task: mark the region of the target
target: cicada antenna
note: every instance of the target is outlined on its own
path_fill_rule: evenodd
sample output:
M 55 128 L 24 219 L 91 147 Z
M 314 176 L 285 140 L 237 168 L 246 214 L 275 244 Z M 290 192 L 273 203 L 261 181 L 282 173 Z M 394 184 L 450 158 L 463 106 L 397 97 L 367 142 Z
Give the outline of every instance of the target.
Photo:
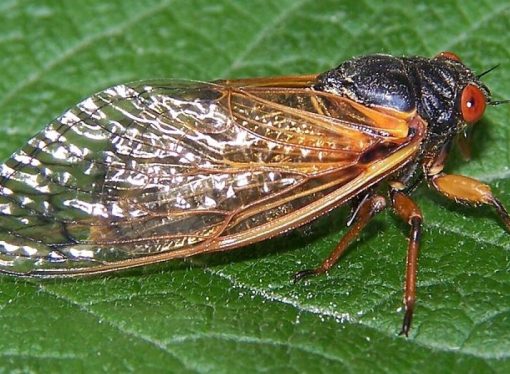
M 487 103 L 489 105 L 495 106 L 498 105 L 510 103 L 510 99 L 505 99 L 507 100 L 495 100 L 497 101 L 492 100 Z
M 477 75 L 478 80 L 479 79 L 485 75 L 491 72 L 500 66 L 500 64 L 497 64 L 492 67 Z
M 491 100 L 487 102 L 487 105 L 495 106 L 503 104 L 510 103 L 510 99 L 507 99 L 503 100 Z M 492 67 L 488 69 L 477 75 L 478 80 L 479 79 L 485 75 L 491 72 L 500 66 L 500 64 L 497 64 Z

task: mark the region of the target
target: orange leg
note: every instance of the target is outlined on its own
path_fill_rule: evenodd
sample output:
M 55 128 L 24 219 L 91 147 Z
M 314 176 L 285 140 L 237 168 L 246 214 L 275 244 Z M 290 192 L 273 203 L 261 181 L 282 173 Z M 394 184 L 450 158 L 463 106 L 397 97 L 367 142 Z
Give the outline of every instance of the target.
M 345 234 L 332 252 L 323 262 L 320 266 L 314 269 L 308 269 L 294 273 L 294 283 L 308 276 L 317 275 L 327 272 L 339 259 L 353 240 L 357 237 L 370 220 L 370 219 L 383 210 L 386 206 L 386 202 L 384 197 L 377 195 L 364 199 L 361 203 L 355 214 L 354 222 L 349 231 Z
M 404 301 L 405 309 L 405 314 L 400 335 L 408 335 L 411 325 L 416 297 L 417 264 L 422 226 L 422 215 L 420 210 L 413 200 L 402 192 L 394 191 L 392 194 L 392 205 L 398 215 L 411 227 L 409 237 L 406 266 L 406 275 Z
M 430 184 L 439 192 L 448 198 L 460 203 L 468 204 L 478 206 L 484 204 L 494 207 L 509 231 L 510 231 L 510 216 L 508 212 L 499 200 L 494 197 L 489 186 L 477 180 L 465 176 L 457 175 L 438 174 L 430 177 Z

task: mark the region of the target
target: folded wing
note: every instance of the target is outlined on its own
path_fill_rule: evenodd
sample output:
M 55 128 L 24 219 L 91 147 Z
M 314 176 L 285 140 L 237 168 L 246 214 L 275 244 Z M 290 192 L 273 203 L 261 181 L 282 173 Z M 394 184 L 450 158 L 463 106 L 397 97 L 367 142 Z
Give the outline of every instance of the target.
M 368 110 L 348 100 L 310 89 L 309 82 L 296 82 L 297 78 L 272 82 L 263 80 L 208 83 L 171 81 L 167 82 L 147 82 L 113 87 L 90 97 L 55 120 L 0 166 L 0 270 L 24 273 L 51 271 L 78 271 L 82 268 L 114 269 L 116 264 L 125 264 L 134 259 L 183 257 L 197 253 L 231 248 L 264 239 L 308 221 L 349 199 L 352 194 L 379 181 L 415 152 L 420 139 L 408 136 L 409 120 Z M 390 157 L 388 170 L 373 167 L 381 160 Z

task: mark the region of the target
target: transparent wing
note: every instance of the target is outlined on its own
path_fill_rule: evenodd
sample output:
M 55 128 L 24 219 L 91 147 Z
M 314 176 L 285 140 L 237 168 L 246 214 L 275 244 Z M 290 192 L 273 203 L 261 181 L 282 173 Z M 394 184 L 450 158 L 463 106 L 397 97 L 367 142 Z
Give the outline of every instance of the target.
M 270 86 L 270 80 L 239 81 L 211 83 L 187 82 L 146 82 L 113 87 L 88 98 L 51 123 L 0 167 L 0 270 L 21 273 L 81 272 L 82 268 L 92 267 L 99 272 L 208 251 L 222 250 L 261 240 L 310 220 L 341 203 L 355 193 L 375 183 L 411 156 L 415 151 L 407 134 L 409 120 L 369 110 L 347 100 L 299 86 L 309 82 L 293 77 Z M 389 169 L 374 170 L 374 165 L 388 155 L 396 158 Z M 333 193 L 341 195 L 328 204 L 328 196 Z

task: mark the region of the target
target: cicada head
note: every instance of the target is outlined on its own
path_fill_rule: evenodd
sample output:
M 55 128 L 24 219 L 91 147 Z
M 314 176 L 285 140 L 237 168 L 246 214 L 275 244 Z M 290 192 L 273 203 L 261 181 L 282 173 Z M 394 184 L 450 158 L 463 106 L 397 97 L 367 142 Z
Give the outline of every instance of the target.
M 490 101 L 490 91 L 470 69 L 464 65 L 458 56 L 450 52 L 444 52 L 431 59 L 420 57 L 396 57 L 388 55 L 372 55 L 354 58 L 345 62 L 336 68 L 321 75 L 315 88 L 321 90 L 345 96 L 364 105 L 383 108 L 411 114 L 415 112 L 428 123 L 430 133 L 442 136 L 460 133 L 483 116 L 486 106 Z
M 443 100 L 441 104 L 442 111 L 446 114 L 447 121 L 438 120 L 436 127 L 448 125 L 457 133 L 463 132 L 467 127 L 475 123 L 481 119 L 485 111 L 487 105 L 491 100 L 491 94 L 487 86 L 480 81 L 482 75 L 475 75 L 472 70 L 465 66 L 457 55 L 451 52 L 442 52 L 435 57 L 432 61 L 438 66 L 435 69 L 437 75 L 426 78 L 435 79 L 428 84 L 429 90 L 428 94 L 440 98 L 445 86 L 450 87 L 452 98 L 449 105 Z M 434 82 L 440 83 L 438 87 L 433 87 Z M 425 98 L 423 102 L 428 103 L 432 100 Z M 427 108 L 430 113 L 434 108 Z

